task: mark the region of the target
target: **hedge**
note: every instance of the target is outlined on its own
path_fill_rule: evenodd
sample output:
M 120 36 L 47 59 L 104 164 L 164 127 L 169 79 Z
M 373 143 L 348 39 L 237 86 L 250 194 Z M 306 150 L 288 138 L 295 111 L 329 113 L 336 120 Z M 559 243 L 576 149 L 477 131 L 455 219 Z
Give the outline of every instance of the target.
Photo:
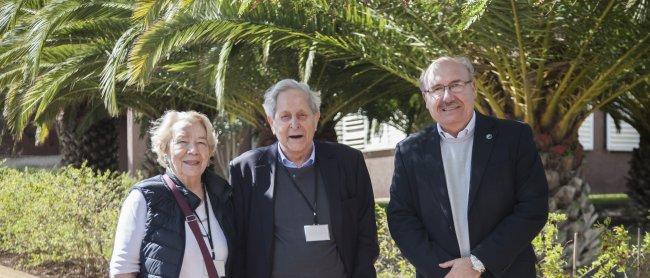
M 26 268 L 53 264 L 71 266 L 80 277 L 105 277 L 111 253 L 114 234 L 120 207 L 130 187 L 137 181 L 124 174 L 96 173 L 85 167 L 79 169 L 68 167 L 52 171 L 44 170 L 28 170 L 22 171 L 0 167 L 0 251 L 20 256 L 19 265 Z M 637 267 L 647 265 L 650 252 L 650 234 L 646 233 L 641 245 L 635 245 L 627 231 L 622 226 L 607 228 L 607 222 L 599 225 L 603 229 L 601 253 L 593 263 L 578 268 L 577 277 L 612 277 L 614 272 L 634 274 Z M 533 242 L 538 258 L 538 276 L 554 278 L 569 277 L 571 264 L 567 255 L 562 253 L 565 244 L 557 241 L 557 224 L 565 219 L 564 215 L 552 214 L 543 231 Z M 413 267 L 403 258 L 390 236 L 387 226 L 385 209 L 386 201 L 377 201 L 376 212 L 381 257 L 375 262 L 379 277 L 413 277 L 415 272 Z M 60 275 L 70 276 L 67 272 Z
M 70 167 L 52 172 L 43 170 L 20 171 L 0 167 L 0 250 L 21 256 L 20 264 L 29 267 L 56 263 L 72 265 L 83 270 L 84 276 L 98 276 L 106 271 L 112 250 L 113 239 L 120 206 L 128 189 L 135 181 L 126 175 L 118 175 L 107 173 L 96 174 L 88 168 L 77 169 Z

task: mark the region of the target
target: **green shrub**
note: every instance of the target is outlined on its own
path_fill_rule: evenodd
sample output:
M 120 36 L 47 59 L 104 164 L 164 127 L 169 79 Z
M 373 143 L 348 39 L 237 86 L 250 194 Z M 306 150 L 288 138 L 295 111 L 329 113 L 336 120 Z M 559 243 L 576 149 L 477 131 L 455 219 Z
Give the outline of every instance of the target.
M 21 255 L 20 263 L 26 266 L 39 266 L 53 263 L 71 265 L 83 270 L 83 277 L 105 277 L 112 248 L 114 234 L 120 207 L 129 189 L 136 181 L 127 176 L 108 173 L 95 173 L 87 168 L 77 169 L 70 167 L 54 171 L 40 170 L 21 171 L 0 167 L 0 251 Z M 614 277 L 615 272 L 631 275 L 639 268 L 647 268 L 650 251 L 650 234 L 646 233 L 640 245 L 631 244 L 632 240 L 623 226 L 609 228 L 607 221 L 599 227 L 603 229 L 601 250 L 595 261 L 578 269 L 577 277 Z M 557 225 L 566 219 L 566 215 L 550 214 L 548 223 L 533 243 L 538 259 L 538 276 L 552 278 L 569 277 L 570 258 L 563 256 L 564 243 L 557 240 Z M 380 248 L 380 256 L 375 264 L 379 277 L 414 277 L 415 270 L 404 258 L 392 239 L 388 230 L 385 210 L 386 202 L 379 202 L 375 206 Z
M 385 205 L 377 204 L 375 208 L 380 252 L 379 257 L 375 264 L 376 269 L 379 277 L 415 277 L 415 268 L 402 256 L 400 251 L 391 237 L 388 228 Z
M 615 273 L 623 274 L 626 277 L 631 275 L 634 269 L 639 268 L 644 265 L 645 256 L 650 253 L 650 233 L 645 233 L 644 240 L 640 245 L 631 245 L 632 240 L 629 235 L 627 230 L 622 226 L 609 227 L 610 221 L 608 218 L 605 222 L 596 226 L 599 229 L 603 231 L 601 235 L 601 245 L 598 255 L 594 261 L 587 265 L 577 268 L 576 277 L 592 277 L 596 278 L 615 277 Z M 566 220 L 566 216 L 562 214 L 550 213 L 548 221 L 540 234 L 534 239 L 533 244 L 536 254 L 540 259 L 537 264 L 538 277 L 553 278 L 560 278 L 571 277 L 569 269 L 571 266 L 569 258 L 563 256 L 564 243 L 558 241 L 557 236 L 558 229 L 557 225 Z M 635 259 L 634 254 L 640 254 L 639 261 Z
M 550 213 L 548 220 L 542 231 L 533 241 L 533 247 L 538 258 L 540 258 L 537 265 L 537 270 L 541 277 L 554 278 L 564 277 L 565 269 L 568 264 L 562 256 L 564 247 L 557 239 L 558 231 L 558 224 L 566 220 L 566 215 L 561 214 Z
M 80 268 L 89 276 L 105 273 L 112 250 L 113 239 L 120 207 L 126 193 L 135 181 L 127 176 L 108 173 L 96 174 L 88 168 L 77 169 L 69 167 L 55 171 L 39 170 L 21 171 L 0 167 L 0 250 L 21 255 L 20 263 L 26 266 L 35 266 L 50 263 L 61 263 L 72 264 Z
M 650 233 L 645 233 L 640 246 L 630 244 L 632 240 L 624 226 L 609 227 L 609 219 L 602 224 L 598 224 L 597 228 L 602 229 L 600 253 L 591 264 L 579 267 L 575 277 L 593 277 L 597 278 L 614 277 L 615 273 L 624 273 L 628 276 L 634 274 L 637 268 L 641 268 L 642 273 L 647 274 L 643 268 L 648 262 L 647 257 L 650 253 Z M 558 240 L 558 225 L 567 219 L 564 214 L 550 213 L 548 221 L 542 231 L 533 241 L 534 248 L 539 260 L 537 264 L 537 277 L 554 278 L 570 278 L 570 258 L 563 256 L 564 244 Z M 375 264 L 379 277 L 414 277 L 415 270 L 402 255 L 390 236 L 387 225 L 385 209 L 385 203 L 379 202 L 376 207 L 376 211 L 380 251 L 379 259 Z M 638 260 L 633 256 L 638 253 L 640 255 Z

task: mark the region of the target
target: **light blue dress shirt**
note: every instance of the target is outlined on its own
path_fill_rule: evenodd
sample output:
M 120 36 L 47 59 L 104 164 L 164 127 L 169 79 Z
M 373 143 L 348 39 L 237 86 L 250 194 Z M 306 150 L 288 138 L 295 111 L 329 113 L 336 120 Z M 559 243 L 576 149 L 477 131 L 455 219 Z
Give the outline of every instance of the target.
M 287 158 L 283 152 L 281 148 L 279 142 L 278 145 L 278 150 L 280 162 L 286 167 L 289 168 L 301 168 L 310 166 L 314 164 L 315 162 L 315 145 L 312 141 L 312 149 L 311 154 L 308 160 L 300 166 L 298 166 Z

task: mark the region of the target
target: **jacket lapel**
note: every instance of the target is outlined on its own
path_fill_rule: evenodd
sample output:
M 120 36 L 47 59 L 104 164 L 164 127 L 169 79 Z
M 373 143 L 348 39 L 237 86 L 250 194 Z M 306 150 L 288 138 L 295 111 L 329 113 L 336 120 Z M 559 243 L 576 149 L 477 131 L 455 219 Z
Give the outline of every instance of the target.
M 440 137 L 436 125 L 432 125 L 427 131 L 425 140 L 423 141 L 424 147 L 424 152 L 420 153 L 421 162 L 418 168 L 418 184 L 423 184 L 432 189 L 439 208 L 444 215 L 449 225 L 453 226 L 453 220 L 447 188 L 440 146 Z
M 475 200 L 477 192 L 483 176 L 491 154 L 492 148 L 497 136 L 496 121 L 493 119 L 476 112 L 476 122 L 473 143 L 471 167 L 470 187 L 468 209 L 468 214 L 471 209 L 474 200 Z
M 262 238 L 259 242 L 265 243 L 265 246 L 260 246 L 265 251 L 268 258 L 271 258 L 273 253 L 274 217 L 274 200 L 275 176 L 277 157 L 277 143 L 266 148 L 263 155 L 262 154 L 255 164 L 254 192 L 254 199 L 251 204 L 251 210 L 257 212 L 253 214 L 260 216 L 252 221 L 258 222 L 260 233 L 258 233 Z
M 330 213 L 330 223 L 332 231 L 332 236 L 335 241 L 343 234 L 341 206 L 341 187 L 344 183 L 340 179 L 342 176 L 339 170 L 337 161 L 333 152 L 327 149 L 328 146 L 319 142 L 315 142 L 316 158 L 316 165 L 324 183 L 324 187 L 327 195 Z

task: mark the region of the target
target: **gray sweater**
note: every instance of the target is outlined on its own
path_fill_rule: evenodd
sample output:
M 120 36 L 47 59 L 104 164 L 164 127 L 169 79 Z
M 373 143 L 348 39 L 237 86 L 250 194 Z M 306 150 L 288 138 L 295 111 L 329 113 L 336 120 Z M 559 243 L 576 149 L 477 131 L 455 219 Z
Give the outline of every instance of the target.
M 287 168 L 278 163 L 277 167 L 274 199 L 274 249 L 272 277 L 326 277 L 330 278 L 345 277 L 344 267 L 337 250 L 336 244 L 333 238 L 328 241 L 320 241 L 306 242 L 304 226 L 313 224 L 313 211 L 293 183 L 288 173 L 294 176 L 295 181 L 309 201 L 313 204 L 316 187 L 318 189 L 316 210 L 318 216 L 319 224 L 330 224 L 330 218 L 328 198 L 320 175 L 316 176 L 316 166 L 312 165 L 301 168 Z M 318 187 L 314 182 L 318 181 Z

